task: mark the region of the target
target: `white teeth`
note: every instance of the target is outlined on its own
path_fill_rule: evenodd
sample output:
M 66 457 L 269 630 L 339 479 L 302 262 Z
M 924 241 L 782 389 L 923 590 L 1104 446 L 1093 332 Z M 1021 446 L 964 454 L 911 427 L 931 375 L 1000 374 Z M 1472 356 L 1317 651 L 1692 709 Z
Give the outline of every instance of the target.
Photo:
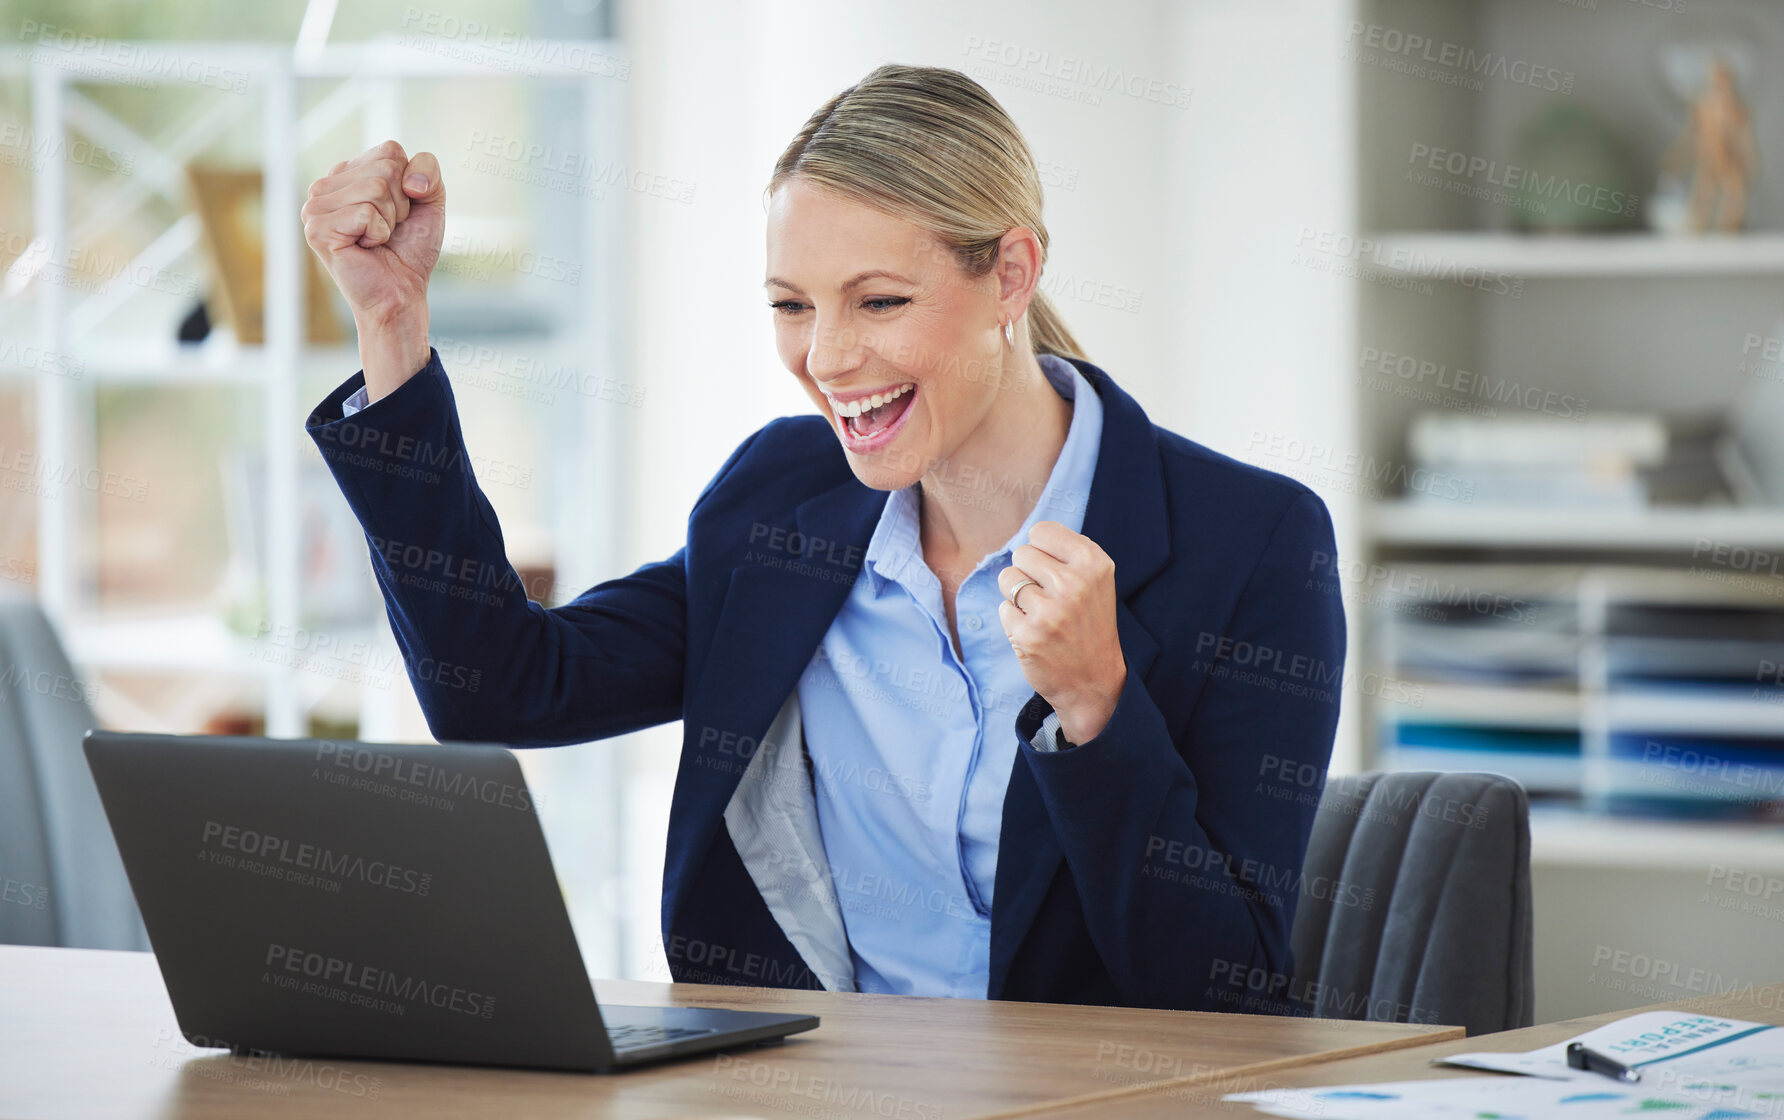
M 856 417 L 867 411 L 887 404 L 914 389 L 914 383 L 905 383 L 892 390 L 882 394 L 876 394 L 847 403 L 839 402 L 832 398 L 831 403 L 836 414 L 841 417 Z

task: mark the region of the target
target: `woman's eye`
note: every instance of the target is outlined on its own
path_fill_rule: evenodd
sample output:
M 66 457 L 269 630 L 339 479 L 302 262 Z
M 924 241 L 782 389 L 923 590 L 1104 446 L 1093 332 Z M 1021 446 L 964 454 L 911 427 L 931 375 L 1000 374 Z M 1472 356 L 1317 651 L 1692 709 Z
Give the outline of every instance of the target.
M 909 297 L 879 297 L 863 300 L 863 306 L 875 312 L 882 312 L 910 302 Z M 789 315 L 796 314 L 806 309 L 805 305 L 795 300 L 770 301 L 769 306 L 779 313 Z

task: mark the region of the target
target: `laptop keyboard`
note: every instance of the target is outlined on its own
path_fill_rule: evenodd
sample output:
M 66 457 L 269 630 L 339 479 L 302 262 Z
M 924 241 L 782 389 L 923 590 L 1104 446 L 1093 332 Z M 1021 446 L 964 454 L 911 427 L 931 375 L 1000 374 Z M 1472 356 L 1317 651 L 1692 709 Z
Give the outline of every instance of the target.
M 645 1047 L 713 1033 L 712 1028 L 668 1027 L 652 1025 L 623 1024 L 606 1028 L 611 1044 L 617 1050 Z

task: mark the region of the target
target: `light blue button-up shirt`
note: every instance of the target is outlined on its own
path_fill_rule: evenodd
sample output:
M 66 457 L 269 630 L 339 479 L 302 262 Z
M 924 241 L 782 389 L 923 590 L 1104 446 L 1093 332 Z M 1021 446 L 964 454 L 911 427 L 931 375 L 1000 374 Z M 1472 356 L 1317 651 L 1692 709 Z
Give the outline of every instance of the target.
M 1080 532 L 1101 442 L 1102 406 L 1093 388 L 1069 362 L 1050 354 L 1038 357 L 1049 384 L 1074 405 L 1066 441 L 1031 514 L 999 552 L 985 557 L 960 585 L 956 600 L 960 654 L 953 651 L 939 582 L 921 555 L 918 487 L 891 493 L 864 554 L 863 570 L 797 685 L 805 742 L 811 757 L 818 819 L 861 991 L 985 998 L 988 990 L 991 905 L 1006 788 L 1019 747 L 1014 718 L 1032 693 L 1000 622 L 997 577 L 1038 520 L 1054 520 Z M 990 499 L 1023 483 L 992 473 L 961 475 L 947 481 Z

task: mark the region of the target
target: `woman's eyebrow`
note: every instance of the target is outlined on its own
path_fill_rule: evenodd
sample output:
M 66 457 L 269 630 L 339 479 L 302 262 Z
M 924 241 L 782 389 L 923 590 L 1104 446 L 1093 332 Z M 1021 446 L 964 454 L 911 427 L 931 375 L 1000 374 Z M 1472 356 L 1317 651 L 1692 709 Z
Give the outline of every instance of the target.
M 862 272 L 843 283 L 841 291 L 847 291 L 870 279 L 885 278 L 912 285 L 916 282 L 896 273 L 881 268 Z M 804 294 L 802 289 L 790 282 L 776 277 L 770 277 L 764 283 L 764 287 L 777 286 L 786 288 L 797 293 Z

